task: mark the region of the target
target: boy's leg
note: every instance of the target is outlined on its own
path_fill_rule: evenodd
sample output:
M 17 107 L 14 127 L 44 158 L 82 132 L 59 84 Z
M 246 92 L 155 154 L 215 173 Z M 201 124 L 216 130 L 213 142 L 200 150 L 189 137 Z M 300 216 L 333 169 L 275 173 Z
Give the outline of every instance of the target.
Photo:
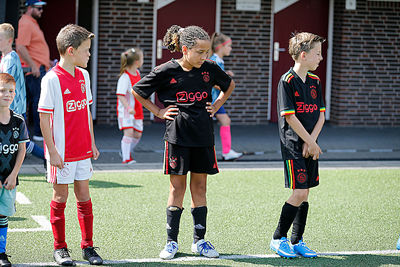
M 307 216 L 309 207 L 309 203 L 305 200 L 299 207 L 295 218 L 293 222 L 293 226 L 292 230 L 291 241 L 292 244 L 297 244 L 302 239 L 306 224 Z
M 89 179 L 92 175 L 92 167 L 90 159 L 86 159 L 77 162 L 76 172 L 75 176 L 74 187 L 74 191 L 77 202 L 77 209 L 78 219 L 80 226 L 82 239 L 81 241 L 82 255 L 85 260 L 88 260 L 91 265 L 101 265 L 103 262 L 102 258 L 98 255 L 93 245 L 93 215 L 92 204 L 89 191 Z
M 287 233 L 290 228 L 297 213 L 298 209 L 298 207 L 292 205 L 286 202 L 285 203 L 282 208 L 278 225 L 274 233 L 273 238 L 274 239 L 280 239 L 283 237 L 287 237 Z
M 52 226 L 52 230 L 54 238 L 54 250 L 68 247 L 65 241 L 65 218 L 64 211 L 66 206 L 66 202 L 68 197 L 68 184 L 53 184 L 53 196 L 52 200 L 50 204 L 51 209 L 50 212 L 50 221 Z
M 77 211 L 78 219 L 81 231 L 82 238 L 81 243 L 81 248 L 83 249 L 87 247 L 93 247 L 93 218 L 92 203 L 90 198 L 89 189 L 89 180 L 75 180 L 74 185 L 74 190 L 77 202 Z
M 3 215 L 0 215 L 0 254 L 6 252 L 7 232 L 8 230 L 8 217 Z

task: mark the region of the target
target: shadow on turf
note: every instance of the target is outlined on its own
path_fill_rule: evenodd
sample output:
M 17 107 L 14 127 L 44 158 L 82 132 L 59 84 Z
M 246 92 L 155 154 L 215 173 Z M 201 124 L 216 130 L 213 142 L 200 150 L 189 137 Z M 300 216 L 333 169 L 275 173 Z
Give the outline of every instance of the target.
M 131 185 L 118 183 L 114 182 L 110 182 L 97 180 L 91 180 L 90 183 L 90 187 L 95 188 L 134 188 L 143 187 L 140 185 Z
M 122 184 L 114 182 L 110 182 L 97 180 L 90 180 L 90 186 L 94 188 L 134 188 L 143 187 L 139 185 L 132 185 Z M 33 179 L 27 178 L 29 179 L 23 178 L 24 179 L 19 178 L 19 180 L 22 182 L 40 182 L 47 183 L 47 182 L 44 176 L 43 179 Z
M 19 217 L 8 217 L 8 220 L 11 221 L 23 221 L 27 220 L 27 218 Z
M 354 255 L 332 256 L 327 256 L 323 255 L 316 258 L 309 259 L 303 258 L 288 259 L 280 258 L 259 258 L 237 259 L 230 259 L 233 261 L 239 263 L 247 263 L 257 265 L 285 266 L 369 266 L 396 265 L 400 265 L 400 256 L 384 255 L 375 255 L 368 254 L 364 255 Z

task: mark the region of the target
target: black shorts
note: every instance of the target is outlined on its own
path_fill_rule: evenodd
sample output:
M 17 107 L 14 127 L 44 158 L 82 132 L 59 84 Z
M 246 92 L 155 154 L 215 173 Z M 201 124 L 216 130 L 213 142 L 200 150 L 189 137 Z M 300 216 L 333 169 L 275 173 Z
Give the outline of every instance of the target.
M 190 171 L 196 173 L 200 173 L 215 174 L 219 172 L 218 168 L 216 155 L 214 146 L 208 147 L 186 147 L 172 144 L 165 140 L 164 163 L 164 174 L 182 175 L 186 175 Z
M 307 158 L 288 160 L 284 161 L 285 185 L 286 188 L 295 189 L 307 189 L 319 185 L 318 160 L 313 160 L 311 156 Z

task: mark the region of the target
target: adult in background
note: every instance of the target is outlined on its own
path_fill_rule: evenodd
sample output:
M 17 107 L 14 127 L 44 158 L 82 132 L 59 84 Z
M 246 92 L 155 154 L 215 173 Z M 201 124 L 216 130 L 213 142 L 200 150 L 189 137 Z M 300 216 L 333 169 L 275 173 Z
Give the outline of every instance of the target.
M 43 12 L 43 8 L 46 2 L 35 0 L 27 0 L 25 4 L 27 7 L 26 11 L 19 20 L 18 29 L 18 37 L 16 40 L 16 50 L 20 57 L 21 61 L 23 67 L 29 67 L 30 70 L 25 77 L 27 93 L 27 104 L 31 113 L 34 127 L 33 140 L 38 141 L 43 141 L 43 139 L 40 128 L 39 114 L 37 110 L 40 95 L 41 81 L 42 78 L 51 65 L 49 48 L 46 42 L 43 32 L 40 28 L 38 21 L 41 17 Z

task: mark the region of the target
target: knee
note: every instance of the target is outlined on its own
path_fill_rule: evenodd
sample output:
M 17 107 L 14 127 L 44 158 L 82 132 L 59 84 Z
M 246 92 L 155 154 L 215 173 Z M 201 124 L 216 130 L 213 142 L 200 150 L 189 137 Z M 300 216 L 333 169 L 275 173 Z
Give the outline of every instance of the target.
M 67 193 L 61 192 L 63 193 L 59 192 L 53 195 L 53 199 L 52 200 L 58 203 L 63 203 L 67 202 L 68 196 L 68 191 Z
M 308 189 L 302 190 L 304 189 L 298 189 L 300 190 L 295 190 L 294 193 L 293 192 L 295 198 L 300 202 L 302 202 L 307 201 L 308 197 L 309 191 Z
M 178 185 L 176 184 L 172 186 L 171 185 L 170 190 L 171 194 L 175 196 L 180 196 L 184 195 L 186 190 L 186 186 L 181 184 Z
M 207 189 L 206 184 L 202 183 L 195 183 L 197 184 L 192 184 L 191 187 L 191 191 L 192 195 L 197 195 L 201 196 L 206 194 Z

